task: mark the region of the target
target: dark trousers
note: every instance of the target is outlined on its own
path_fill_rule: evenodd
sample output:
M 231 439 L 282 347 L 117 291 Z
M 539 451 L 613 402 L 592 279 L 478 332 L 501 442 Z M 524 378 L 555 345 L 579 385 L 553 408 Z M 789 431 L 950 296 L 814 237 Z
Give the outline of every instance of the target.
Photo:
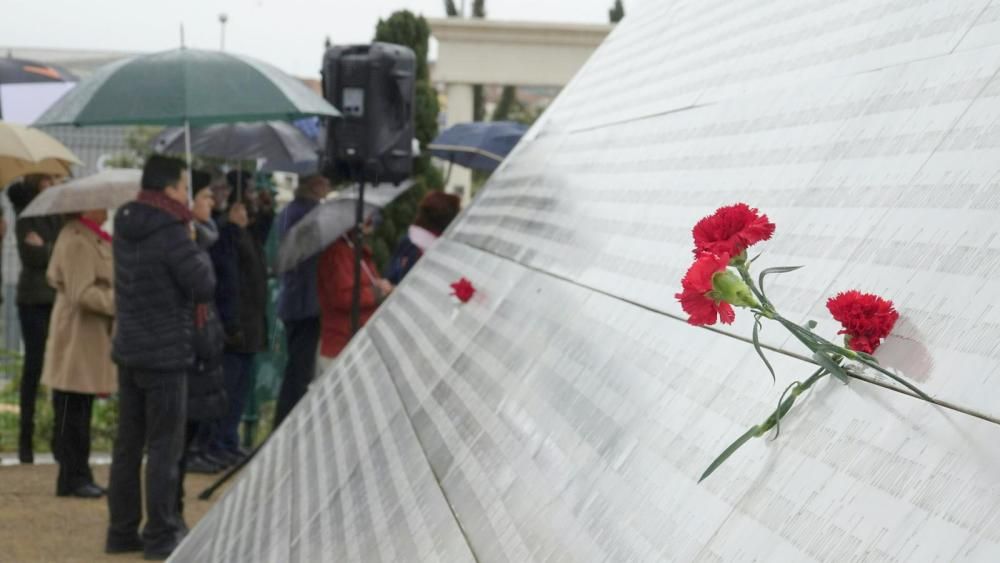
M 277 402 L 274 427 L 277 428 L 298 402 L 305 394 L 314 375 L 316 367 L 316 358 L 320 335 L 320 318 L 312 318 L 285 322 L 287 341 L 287 352 L 288 358 Z
M 94 395 L 52 390 L 52 397 L 55 417 L 52 441 L 52 451 L 59 464 L 56 492 L 58 496 L 67 496 L 80 487 L 94 482 L 89 464 L 91 437 L 91 423 Z
M 144 447 L 148 455 L 145 472 L 146 524 L 141 534 L 146 551 L 162 551 L 172 549 L 180 538 L 182 526 L 177 510 L 178 466 L 183 449 L 186 418 L 186 389 L 187 377 L 185 373 L 144 372 L 120 368 L 119 373 L 120 414 L 117 438 L 114 445 L 108 494 L 110 521 L 107 541 L 109 546 L 132 544 L 136 539 L 142 515 L 141 473 Z
M 178 466 L 179 476 L 178 480 L 177 509 L 179 516 L 183 523 L 184 495 L 184 482 L 187 464 L 188 459 L 193 455 L 192 447 L 199 432 L 200 422 L 193 420 L 188 420 L 185 425 L 184 446 L 182 455 Z
M 240 450 L 239 427 L 249 397 L 254 354 L 232 353 L 226 352 L 223 358 L 223 366 L 226 392 L 228 399 L 228 408 L 226 414 L 218 423 L 218 429 L 209 452 L 230 452 L 235 453 Z
M 52 305 L 18 305 L 18 312 L 25 352 L 21 377 L 20 396 L 19 458 L 24 463 L 33 463 L 33 448 L 34 418 L 38 386 L 42 374 L 45 351 Z

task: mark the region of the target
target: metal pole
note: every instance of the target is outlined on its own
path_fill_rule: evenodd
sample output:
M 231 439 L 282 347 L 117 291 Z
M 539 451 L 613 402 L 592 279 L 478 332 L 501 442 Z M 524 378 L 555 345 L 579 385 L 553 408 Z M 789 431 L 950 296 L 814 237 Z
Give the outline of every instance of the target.
M 354 234 L 354 271 L 352 293 L 351 320 L 351 325 L 352 337 L 360 328 L 361 271 L 363 246 L 363 235 L 362 230 L 364 222 L 364 190 L 365 184 L 363 176 L 359 175 L 358 194 L 356 209 L 356 226 Z
M 220 13 L 218 17 L 220 24 L 220 51 L 225 51 L 225 32 L 226 24 L 228 20 L 228 15 L 225 13 Z
M 194 188 L 193 184 L 192 161 L 190 131 L 190 124 L 188 119 L 185 119 L 184 128 L 185 151 L 186 155 L 187 172 L 189 188 L 189 199 L 193 199 L 193 192 Z

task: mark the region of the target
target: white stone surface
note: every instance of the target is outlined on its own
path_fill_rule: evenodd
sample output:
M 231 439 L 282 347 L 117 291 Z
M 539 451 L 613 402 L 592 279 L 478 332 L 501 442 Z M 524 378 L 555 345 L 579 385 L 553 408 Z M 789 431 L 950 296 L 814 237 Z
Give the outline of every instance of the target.
M 689 0 L 647 3 L 627 17 L 500 169 L 444 241 L 429 252 L 210 516 L 195 530 L 176 559 L 252 560 L 705 561 L 999 561 L 1000 546 L 1000 425 L 996 389 L 1000 381 L 998 186 L 1000 175 L 1000 1 L 925 1 Z M 760 245 L 760 266 L 805 265 L 769 284 L 769 295 L 789 317 L 818 320 L 818 330 L 832 338 L 837 329 L 823 304 L 834 292 L 855 287 L 894 299 L 903 318 L 877 356 L 936 398 L 974 414 L 966 414 L 856 379 L 848 387 L 826 380 L 808 393 L 783 424 L 780 439 L 752 441 L 701 485 L 696 480 L 718 452 L 773 409 L 784 386 L 815 368 L 794 356 L 804 351 L 772 325 L 763 334 L 779 376 L 774 386 L 747 341 L 752 320 L 740 313 L 736 324 L 712 332 L 687 326 L 673 296 L 690 259 L 690 228 L 699 217 L 738 200 L 760 208 L 779 225 L 774 240 Z M 470 304 L 456 306 L 447 285 L 464 275 L 480 290 Z

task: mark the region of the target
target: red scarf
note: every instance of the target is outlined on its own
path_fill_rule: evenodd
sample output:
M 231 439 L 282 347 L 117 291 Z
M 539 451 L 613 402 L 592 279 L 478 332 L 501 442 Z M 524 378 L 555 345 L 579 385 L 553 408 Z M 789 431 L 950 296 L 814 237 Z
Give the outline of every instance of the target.
M 112 239 L 111 235 L 102 229 L 100 225 L 84 217 L 79 217 L 79 222 L 88 229 L 97 234 L 100 239 L 107 243 L 111 243 Z
M 136 201 L 159 209 L 184 222 L 189 222 L 193 220 L 193 216 L 190 210 L 187 206 L 172 199 L 161 191 L 142 189 L 139 194 Z

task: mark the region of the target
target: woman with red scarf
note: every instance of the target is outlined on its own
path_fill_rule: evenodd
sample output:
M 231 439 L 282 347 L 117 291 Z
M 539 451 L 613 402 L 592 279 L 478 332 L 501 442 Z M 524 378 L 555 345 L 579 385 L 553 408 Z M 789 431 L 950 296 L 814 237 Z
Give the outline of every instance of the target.
M 104 494 L 104 489 L 96 485 L 89 467 L 91 415 L 95 396 L 111 394 L 117 390 L 117 371 L 111 359 L 111 335 L 114 316 L 113 277 L 111 238 L 100 226 L 108 219 L 106 210 L 93 210 L 77 215 L 63 227 L 55 243 L 47 272 L 48 283 L 57 291 L 50 321 L 42 383 L 51 389 L 55 416 L 52 450 L 59 465 L 56 495 L 97 498 Z
M 460 212 L 462 202 L 458 196 L 441 192 L 430 192 L 419 203 L 415 220 L 398 243 L 395 251 L 386 267 L 385 278 L 394 285 L 398 285 L 422 256 L 436 241 Z

